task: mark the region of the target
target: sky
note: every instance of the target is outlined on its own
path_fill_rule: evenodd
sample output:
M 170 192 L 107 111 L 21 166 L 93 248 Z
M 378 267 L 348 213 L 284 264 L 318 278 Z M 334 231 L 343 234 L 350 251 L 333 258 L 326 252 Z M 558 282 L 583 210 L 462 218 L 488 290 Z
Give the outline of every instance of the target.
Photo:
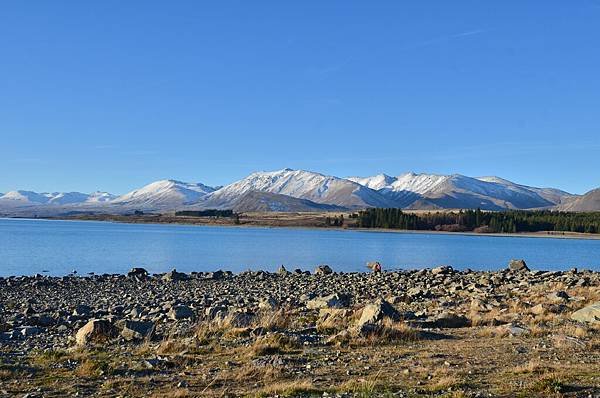
M 227 184 L 258 170 L 305 169 L 338 176 L 386 174 L 397 175 L 407 171 L 447 174 L 496 175 L 527 185 L 557 187 L 578 194 L 600 186 L 600 0 L 417 1 L 413 2 L 332 0 L 276 1 L 118 1 L 8 1 L 0 3 L 0 193 L 19 188 L 40 191 L 107 191 L 120 194 L 159 179 L 170 178 L 213 185 Z

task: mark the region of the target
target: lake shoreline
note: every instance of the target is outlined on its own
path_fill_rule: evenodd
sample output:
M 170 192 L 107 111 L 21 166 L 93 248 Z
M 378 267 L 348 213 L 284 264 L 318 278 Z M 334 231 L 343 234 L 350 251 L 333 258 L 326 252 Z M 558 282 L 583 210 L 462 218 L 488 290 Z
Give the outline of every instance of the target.
M 545 386 L 538 383 L 560 372 L 560 381 L 549 381 L 551 387 L 591 393 L 599 389 L 600 362 L 593 348 L 600 345 L 600 333 L 582 320 L 572 320 L 572 314 L 599 298 L 600 272 L 588 271 L 530 271 L 518 260 L 501 271 L 457 271 L 444 265 L 433 269 L 374 273 L 337 273 L 325 267 L 318 267 L 312 272 L 281 269 L 277 272 L 170 272 L 151 275 L 138 267 L 127 274 L 55 277 L 40 276 L 0 278 L 0 308 L 4 309 L 0 324 L 0 356 L 7 359 L 0 364 L 0 389 L 10 396 L 41 392 L 45 396 L 95 395 L 110 396 L 222 396 L 225 388 L 229 396 L 327 396 L 339 398 L 362 397 L 368 387 L 369 396 L 389 396 L 390 391 L 413 397 L 450 396 L 515 396 L 517 392 L 528 392 L 527 396 L 549 396 Z M 482 361 L 481 352 L 495 352 Z M 527 371 L 530 362 L 535 364 L 535 371 Z
M 152 216 L 148 217 L 140 216 L 127 216 L 103 215 L 101 216 L 93 216 L 21 218 L 22 219 L 36 219 L 70 221 L 90 221 L 135 224 L 178 225 L 194 226 L 192 225 L 232 227 L 241 228 L 247 227 L 268 228 L 284 228 L 295 229 L 347 231 L 374 232 L 388 233 L 415 234 L 457 235 L 483 237 L 507 237 L 530 238 L 570 239 L 585 240 L 600 240 L 600 234 L 549 231 L 508 233 L 480 233 L 469 231 L 454 232 L 429 230 L 406 230 L 379 228 L 339 227 L 319 225 L 296 225 L 284 223 L 278 225 L 269 220 L 262 222 L 258 218 L 238 225 L 223 219 L 210 219 L 186 217 L 182 219 L 175 217 Z

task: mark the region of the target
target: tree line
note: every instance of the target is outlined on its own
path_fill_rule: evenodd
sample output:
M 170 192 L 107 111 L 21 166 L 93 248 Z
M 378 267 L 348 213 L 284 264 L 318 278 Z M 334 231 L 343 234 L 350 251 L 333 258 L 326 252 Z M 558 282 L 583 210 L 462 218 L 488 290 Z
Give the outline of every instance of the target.
M 457 232 L 466 231 L 503 233 L 554 231 L 600 234 L 600 212 L 577 213 L 552 211 L 548 210 L 532 211 L 513 210 L 498 212 L 486 212 L 479 210 L 463 210 L 455 212 L 406 213 L 399 209 L 393 208 L 370 208 L 351 215 L 351 218 L 356 219 L 357 227 L 368 228 L 383 228 L 413 230 L 432 230 Z

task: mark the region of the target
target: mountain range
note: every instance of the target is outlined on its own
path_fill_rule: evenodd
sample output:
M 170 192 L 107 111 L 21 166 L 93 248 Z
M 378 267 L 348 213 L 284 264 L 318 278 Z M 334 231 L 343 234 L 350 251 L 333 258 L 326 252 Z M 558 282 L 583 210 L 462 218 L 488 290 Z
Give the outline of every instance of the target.
M 178 210 L 207 209 L 232 209 L 239 212 L 248 211 L 331 211 L 352 210 L 370 207 L 392 207 L 427 210 L 480 208 L 486 210 L 527 209 L 551 209 L 575 211 L 600 210 L 600 188 L 580 197 L 556 188 L 541 188 L 522 185 L 497 177 L 470 177 L 458 174 L 448 175 L 405 173 L 394 177 L 384 174 L 368 177 L 351 177 L 343 178 L 302 170 L 283 169 L 269 172 L 255 172 L 243 179 L 221 187 L 212 187 L 199 183 L 190 183 L 173 180 L 160 180 L 120 196 L 104 192 L 96 192 L 89 194 L 74 192 L 37 193 L 30 191 L 13 191 L 0 195 L 0 215 L 17 216 L 43 216 L 85 213 L 105 213 L 124 214 L 137 210 L 149 212 L 170 212 Z

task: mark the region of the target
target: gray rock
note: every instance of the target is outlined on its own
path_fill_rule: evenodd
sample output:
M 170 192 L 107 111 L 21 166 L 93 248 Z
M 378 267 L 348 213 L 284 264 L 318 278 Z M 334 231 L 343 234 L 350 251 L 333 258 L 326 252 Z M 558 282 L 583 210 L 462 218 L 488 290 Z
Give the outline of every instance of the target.
M 306 303 L 306 307 L 309 309 L 334 308 L 343 308 L 348 306 L 350 301 L 348 296 L 343 294 L 334 293 L 327 296 L 319 297 L 311 300 Z
M 90 316 L 92 312 L 92 308 L 90 306 L 84 305 L 77 305 L 73 311 L 73 315 L 82 317 L 86 317 Z
M 451 312 L 443 312 L 435 317 L 432 323 L 432 327 L 447 328 L 459 328 L 472 326 L 470 320 L 464 316 Z
M 128 272 L 127 276 L 129 277 L 144 278 L 148 276 L 148 273 L 146 269 L 138 267 L 134 267 Z
M 78 330 L 75 338 L 78 345 L 82 346 L 90 344 L 103 343 L 117 336 L 118 334 L 118 330 L 108 320 L 94 319 L 91 320 Z
M 581 322 L 594 323 L 600 323 L 600 302 L 596 302 L 581 309 L 575 312 L 571 315 L 571 319 Z
M 169 317 L 174 320 L 179 320 L 193 318 L 194 314 L 193 310 L 189 307 L 184 305 L 179 305 L 171 308 L 168 314 Z
M 42 329 L 34 326 L 26 326 L 22 328 L 21 328 L 20 332 L 22 336 L 27 337 L 28 337 L 42 333 L 43 331 Z
M 154 333 L 155 327 L 154 323 L 150 321 L 141 321 L 125 320 L 122 324 L 121 336 L 129 341 L 140 340 L 148 338 L 151 338 L 152 334 Z
M 558 292 L 554 292 L 547 295 L 547 298 L 551 301 L 555 303 L 562 303 L 568 301 L 570 297 L 566 292 L 562 291 L 556 291 Z
M 272 310 L 276 309 L 279 305 L 279 303 L 275 299 L 271 297 L 268 297 L 261 300 L 258 305 L 258 308 L 262 310 Z
M 327 265 L 320 265 L 316 267 L 314 272 L 316 276 L 317 275 L 328 275 L 333 273 L 333 270 Z
M 184 281 L 188 279 L 189 278 L 187 274 L 178 272 L 174 269 L 164 275 L 163 275 L 162 279 L 165 281 L 171 282 L 180 281 Z
M 278 269 L 277 273 L 280 275 L 288 275 L 290 272 L 286 269 L 284 265 L 281 265 Z
M 400 313 L 389 303 L 382 299 L 378 299 L 373 303 L 367 304 L 363 309 L 360 319 L 357 323 L 357 327 L 360 328 L 367 324 L 378 324 L 385 319 L 389 319 L 393 321 L 398 321 L 401 317 Z
M 522 259 L 514 259 L 509 262 L 508 269 L 511 271 L 529 271 L 529 269 L 526 264 L 526 262 Z
M 432 269 L 431 272 L 434 275 L 438 275 L 443 274 L 443 275 L 447 274 L 451 274 L 453 272 L 453 268 L 451 266 L 447 266 L 443 265 Z
M 529 333 L 529 330 L 521 326 L 511 323 L 507 323 L 509 324 L 502 325 L 497 327 L 496 330 L 500 335 L 508 336 L 512 337 L 525 335 Z
M 221 305 L 215 305 L 205 309 L 205 315 L 208 319 L 223 318 L 227 315 L 228 310 L 227 306 Z

